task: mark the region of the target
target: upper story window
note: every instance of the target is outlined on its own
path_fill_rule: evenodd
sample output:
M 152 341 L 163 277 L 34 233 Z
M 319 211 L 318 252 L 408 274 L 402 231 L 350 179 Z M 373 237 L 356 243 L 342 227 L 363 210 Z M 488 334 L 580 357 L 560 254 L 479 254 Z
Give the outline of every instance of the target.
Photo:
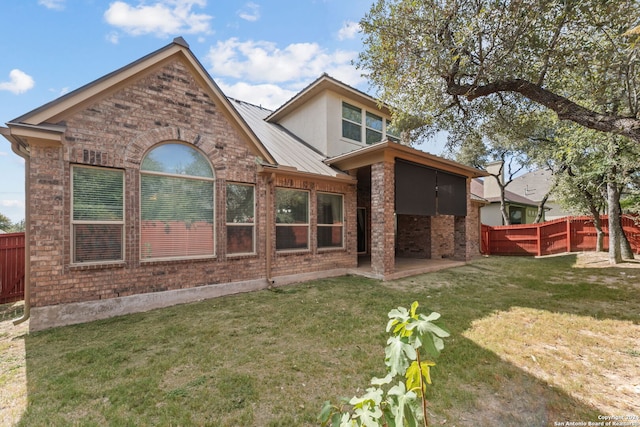
M 343 101 L 342 106 L 342 136 L 346 138 L 358 141 L 362 141 L 362 112 L 360 108 L 351 105 Z
M 380 142 L 387 139 L 397 142 L 399 141 L 399 134 L 392 129 L 389 121 L 378 115 L 346 102 L 342 102 L 342 137 L 352 140 L 368 144 L 372 144 Z
M 72 197 L 72 263 L 81 263 L 110 262 L 123 260 L 124 226 L 124 172 L 121 170 L 96 167 L 73 165 L 71 173 Z
M 214 175 L 210 164 L 206 158 L 194 148 L 180 143 L 168 143 L 157 146 L 146 155 L 141 166 L 140 207 L 141 211 L 140 238 L 140 255 L 143 260 L 202 257 L 214 255 Z
M 383 118 L 369 112 L 366 112 L 366 143 L 369 144 L 377 143 L 382 141 L 383 129 Z

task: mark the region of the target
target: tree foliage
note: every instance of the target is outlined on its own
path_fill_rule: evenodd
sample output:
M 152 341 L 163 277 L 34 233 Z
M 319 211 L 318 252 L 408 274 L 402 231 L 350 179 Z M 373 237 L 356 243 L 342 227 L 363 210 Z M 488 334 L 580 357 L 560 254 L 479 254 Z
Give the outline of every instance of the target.
M 11 229 L 12 223 L 10 219 L 6 216 L 4 214 L 0 213 L 0 230 L 4 231 L 8 231 Z
M 640 3 L 628 0 L 378 0 L 361 22 L 365 48 L 359 59 L 359 65 L 373 84 L 380 89 L 379 98 L 395 107 L 397 122 L 401 124 L 417 116 L 428 131 L 455 129 L 461 122 L 481 122 L 504 105 L 512 105 L 524 110 L 550 109 L 562 120 L 568 120 L 590 129 L 622 135 L 640 143 L 638 51 L 637 36 L 624 34 L 636 25 L 640 14 Z
M 23 232 L 25 231 L 25 223 L 24 219 L 19 221 L 15 223 L 12 223 L 11 219 L 4 214 L 0 213 L 0 230 L 8 233 Z

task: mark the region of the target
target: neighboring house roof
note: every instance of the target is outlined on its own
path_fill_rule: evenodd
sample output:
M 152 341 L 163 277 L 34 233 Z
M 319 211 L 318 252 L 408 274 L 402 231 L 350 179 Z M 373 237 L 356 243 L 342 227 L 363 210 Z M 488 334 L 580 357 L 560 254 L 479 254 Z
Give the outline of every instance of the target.
M 505 190 L 505 201 L 513 203 L 530 206 L 537 207 L 537 202 L 534 201 L 525 197 L 520 196 L 508 190 Z M 500 202 L 500 197 L 491 197 L 486 199 L 491 203 Z
M 512 180 L 507 187 L 510 192 L 533 201 L 537 204 L 547 194 L 553 183 L 553 175 L 550 169 L 538 169 L 522 175 Z M 548 199 L 552 200 L 553 196 Z
M 321 154 L 281 126 L 277 124 L 268 122 L 265 120 L 273 111 L 249 103 L 237 100 L 232 100 L 235 108 L 271 154 L 280 167 L 290 167 L 299 172 L 308 173 L 352 180 L 351 176 L 329 166 L 323 162 L 326 157 Z
M 538 203 L 535 201 L 526 197 L 517 194 L 509 190 L 505 189 L 505 201 L 522 205 L 537 207 Z M 492 197 L 484 198 L 484 182 L 479 179 L 473 179 L 471 185 L 471 193 L 491 203 L 500 203 L 500 197 Z

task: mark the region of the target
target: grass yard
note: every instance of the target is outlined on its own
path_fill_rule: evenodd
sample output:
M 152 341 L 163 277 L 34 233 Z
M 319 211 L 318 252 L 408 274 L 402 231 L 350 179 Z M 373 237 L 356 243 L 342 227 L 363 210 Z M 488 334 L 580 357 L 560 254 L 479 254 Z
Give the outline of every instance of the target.
M 543 259 L 493 257 L 480 259 L 461 267 L 385 283 L 356 276 L 309 282 L 279 289 L 232 296 L 27 335 L 24 326 L 15 328 L 7 320 L 0 323 L 0 424 L 29 426 L 48 425 L 116 426 L 189 425 L 234 426 L 314 426 L 323 401 L 361 393 L 372 376 L 384 376 L 385 326 L 389 309 L 418 300 L 423 310 L 439 311 L 452 334 L 445 342 L 445 348 L 432 373 L 433 384 L 429 391 L 431 425 L 462 426 L 550 426 L 565 422 L 597 422 L 600 416 L 640 416 L 640 268 L 594 268 L 596 264 L 581 266 L 577 254 Z

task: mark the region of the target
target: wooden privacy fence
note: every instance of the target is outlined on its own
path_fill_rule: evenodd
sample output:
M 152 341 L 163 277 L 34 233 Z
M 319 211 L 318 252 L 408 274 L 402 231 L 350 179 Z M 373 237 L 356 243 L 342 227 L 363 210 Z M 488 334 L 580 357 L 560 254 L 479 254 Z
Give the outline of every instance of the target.
M 18 301 L 24 299 L 25 269 L 25 233 L 11 233 L 9 234 L 0 234 L 0 304 Z
M 594 251 L 596 247 L 597 234 L 593 222 L 593 218 L 588 216 L 581 216 L 577 217 L 568 217 L 538 224 L 532 224 L 501 226 L 490 226 L 482 225 L 482 253 L 497 255 L 529 255 L 538 256 L 577 251 Z M 625 215 L 622 219 L 623 229 L 635 254 L 640 254 L 640 218 Z M 604 234 L 604 249 L 608 249 L 608 216 L 602 216 L 601 221 Z

